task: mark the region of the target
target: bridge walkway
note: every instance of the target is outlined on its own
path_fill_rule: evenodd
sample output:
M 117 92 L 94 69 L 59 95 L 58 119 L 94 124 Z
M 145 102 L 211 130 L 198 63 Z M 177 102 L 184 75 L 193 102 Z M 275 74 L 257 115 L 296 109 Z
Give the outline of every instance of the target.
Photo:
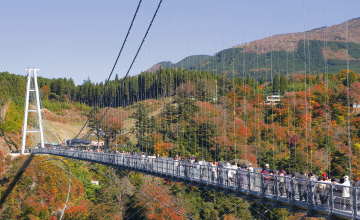
M 201 188 L 205 187 L 226 193 L 265 203 L 270 203 L 277 207 L 287 207 L 292 212 L 302 211 L 307 212 L 308 216 L 321 217 L 329 217 L 333 216 L 343 219 L 360 219 L 360 188 L 340 185 L 336 185 L 326 182 L 317 182 L 295 178 L 264 174 L 257 172 L 251 172 L 244 170 L 213 166 L 177 161 L 170 158 L 151 158 L 135 157 L 125 154 L 112 154 L 73 150 L 47 149 L 33 149 L 32 154 L 46 154 L 82 160 L 122 168 L 177 181 L 191 184 Z M 317 184 L 325 184 L 326 191 L 322 194 L 316 193 Z M 343 192 L 348 192 L 350 197 L 343 197 Z M 315 197 L 317 199 L 306 199 Z

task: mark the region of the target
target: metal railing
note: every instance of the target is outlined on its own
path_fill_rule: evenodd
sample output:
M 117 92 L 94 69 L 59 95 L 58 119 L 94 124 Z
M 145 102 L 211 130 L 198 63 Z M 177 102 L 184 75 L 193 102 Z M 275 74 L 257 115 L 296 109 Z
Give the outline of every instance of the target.
M 135 157 L 125 154 L 100 153 L 84 151 L 53 149 L 43 149 L 34 149 L 31 153 L 38 154 L 47 154 L 77 159 L 104 164 L 147 173 L 151 175 L 158 175 L 169 178 L 175 178 L 179 180 L 190 182 L 194 184 L 201 184 L 220 189 L 230 192 L 237 193 L 258 198 L 263 201 L 267 200 L 279 204 L 283 204 L 288 206 L 292 209 L 305 209 L 310 213 L 314 212 L 321 213 L 325 215 L 335 215 L 346 218 L 355 219 L 360 219 L 360 188 L 321 181 L 320 182 L 286 176 L 282 176 L 266 174 L 239 169 L 235 169 L 207 164 L 202 164 L 179 161 L 167 158 L 147 158 L 139 156 Z

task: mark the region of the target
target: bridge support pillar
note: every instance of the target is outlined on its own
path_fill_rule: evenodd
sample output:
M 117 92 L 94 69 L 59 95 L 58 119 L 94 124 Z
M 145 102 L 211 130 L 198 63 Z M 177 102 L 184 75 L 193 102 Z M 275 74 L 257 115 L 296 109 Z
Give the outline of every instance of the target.
M 41 69 L 31 68 L 27 68 L 29 69 L 24 69 L 29 72 L 28 73 L 25 102 L 24 114 L 23 131 L 22 141 L 21 154 L 24 154 L 25 152 L 26 138 L 27 132 L 39 132 L 40 134 L 40 140 L 41 148 L 44 148 L 44 140 L 42 124 L 41 115 L 39 92 L 37 80 L 37 76 L 36 71 Z M 36 111 L 37 113 L 39 127 L 38 130 L 27 130 L 27 126 L 28 114 L 31 110 L 31 112 Z M 30 92 L 35 92 L 36 102 L 36 109 L 29 109 L 29 100 Z M 32 89 L 30 88 L 31 80 L 32 76 L 33 78 L 34 84 L 34 88 Z

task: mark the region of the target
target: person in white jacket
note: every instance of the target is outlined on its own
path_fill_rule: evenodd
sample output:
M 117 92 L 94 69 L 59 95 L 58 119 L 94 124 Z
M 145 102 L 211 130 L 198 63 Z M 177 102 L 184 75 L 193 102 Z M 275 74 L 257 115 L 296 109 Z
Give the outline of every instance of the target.
M 342 199 L 341 208 L 345 208 L 345 210 L 350 210 L 350 188 L 351 184 L 348 176 L 346 175 L 342 178 L 344 178 L 344 183 L 342 183 L 343 188 L 342 191 Z
M 234 184 L 234 186 L 235 186 L 237 178 L 237 173 L 238 167 L 236 162 L 233 162 L 231 167 L 232 171 L 231 170 L 232 174 L 232 180 Z

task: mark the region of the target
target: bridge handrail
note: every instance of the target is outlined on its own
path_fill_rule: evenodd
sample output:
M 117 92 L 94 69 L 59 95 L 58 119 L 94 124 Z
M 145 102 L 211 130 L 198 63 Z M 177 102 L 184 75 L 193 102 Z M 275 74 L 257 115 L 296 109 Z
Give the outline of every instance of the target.
M 331 214 L 339 214 L 349 216 L 354 219 L 360 217 L 359 209 L 360 205 L 360 187 L 348 186 L 340 184 L 335 184 L 328 182 L 289 177 L 262 173 L 216 166 L 209 163 L 205 165 L 197 163 L 193 163 L 168 159 L 136 156 L 129 155 L 122 153 L 120 154 L 72 150 L 52 149 L 40 148 L 42 149 L 34 149 L 31 153 L 38 154 L 48 154 L 67 157 L 101 163 L 109 165 L 125 167 L 129 169 L 161 175 L 171 178 L 182 179 L 186 181 L 208 185 L 238 193 L 255 195 L 262 199 L 272 199 L 275 203 L 284 202 L 290 204 L 290 207 L 299 206 L 306 207 L 309 212 L 316 210 L 322 210 Z

